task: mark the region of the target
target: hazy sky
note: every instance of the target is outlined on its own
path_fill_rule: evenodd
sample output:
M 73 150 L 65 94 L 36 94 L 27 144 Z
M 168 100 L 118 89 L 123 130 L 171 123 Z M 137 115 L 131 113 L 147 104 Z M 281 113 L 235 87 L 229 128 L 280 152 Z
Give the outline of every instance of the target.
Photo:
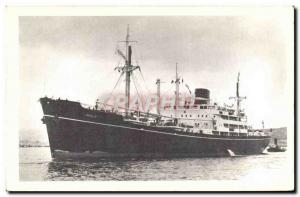
M 94 104 L 96 98 L 111 91 L 120 73 L 113 70 L 121 59 L 115 52 L 117 45 L 117 41 L 124 40 L 126 35 L 126 25 L 130 24 L 131 38 L 139 42 L 133 46 L 133 53 L 134 63 L 137 60 L 142 69 L 146 83 L 141 82 L 139 86 L 148 88 L 151 92 L 155 92 L 155 80 L 159 78 L 169 83 L 175 75 L 175 63 L 178 62 L 179 72 L 192 89 L 201 87 L 210 89 L 212 98 L 222 104 L 228 102 L 228 96 L 234 96 L 237 73 L 240 71 L 240 94 L 248 98 L 241 104 L 246 110 L 249 122 L 254 126 L 260 127 L 263 119 L 267 127 L 279 127 L 287 125 L 287 117 L 291 117 L 293 111 L 285 105 L 294 101 L 291 93 L 293 79 L 288 79 L 288 73 L 293 67 L 288 58 L 288 52 L 293 46 L 290 39 L 293 35 L 291 18 L 281 15 L 275 16 L 270 17 L 266 16 L 238 16 L 226 17 L 222 16 L 188 17 L 98 17 L 19 17 L 20 58 L 21 108 L 20 114 L 21 120 L 21 138 L 29 138 L 46 139 L 46 129 L 40 120 L 42 116 L 42 111 L 38 99 L 43 96 L 66 98 L 70 100 L 79 100 L 85 103 Z M 173 90 L 170 83 L 162 85 L 162 92 Z

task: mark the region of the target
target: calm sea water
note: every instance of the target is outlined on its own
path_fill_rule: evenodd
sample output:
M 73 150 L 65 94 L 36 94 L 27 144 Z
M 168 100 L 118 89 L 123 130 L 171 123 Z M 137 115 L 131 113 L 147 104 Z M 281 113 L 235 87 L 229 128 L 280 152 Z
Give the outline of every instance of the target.
M 146 160 L 130 159 L 115 160 L 109 159 L 102 159 L 95 161 L 59 161 L 51 159 L 49 147 L 32 147 L 28 148 L 20 148 L 20 181 L 36 181 L 47 180 L 60 181 L 64 180 L 68 181 L 75 180 L 127 180 L 231 180 L 250 179 L 257 176 L 261 179 L 279 178 L 274 176 L 285 172 L 286 153 L 271 153 L 259 155 L 238 157 L 218 158 L 195 158 L 173 159 L 150 159 Z

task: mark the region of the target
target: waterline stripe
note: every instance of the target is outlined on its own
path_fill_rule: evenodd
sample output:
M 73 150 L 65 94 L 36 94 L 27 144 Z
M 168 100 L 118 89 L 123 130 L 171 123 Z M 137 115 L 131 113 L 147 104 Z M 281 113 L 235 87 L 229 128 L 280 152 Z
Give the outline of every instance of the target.
M 46 117 L 62 119 L 67 120 L 79 122 L 88 123 L 92 124 L 108 126 L 122 128 L 135 130 L 156 133 L 168 135 L 180 136 L 184 137 L 197 138 L 206 139 L 223 140 L 264 140 L 268 138 L 256 139 L 240 139 L 222 138 L 205 137 L 193 136 L 179 134 L 169 133 L 157 131 L 145 129 L 140 129 L 131 127 L 115 125 L 103 123 L 101 123 L 90 121 L 75 119 L 58 116 L 48 115 L 43 115 Z

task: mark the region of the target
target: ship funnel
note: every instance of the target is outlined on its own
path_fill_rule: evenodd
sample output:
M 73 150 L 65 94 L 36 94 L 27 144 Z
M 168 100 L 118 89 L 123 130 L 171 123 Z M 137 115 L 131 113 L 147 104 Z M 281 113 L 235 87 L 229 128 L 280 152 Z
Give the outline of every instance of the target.
M 195 104 L 208 104 L 210 99 L 210 91 L 207 89 L 202 88 L 199 88 L 195 89 Z

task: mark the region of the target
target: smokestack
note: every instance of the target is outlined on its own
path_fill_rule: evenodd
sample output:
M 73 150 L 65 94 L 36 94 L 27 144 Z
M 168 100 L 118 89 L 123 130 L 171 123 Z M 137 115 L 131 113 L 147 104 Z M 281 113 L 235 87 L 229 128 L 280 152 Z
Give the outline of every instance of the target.
M 195 104 L 208 104 L 210 99 L 210 91 L 208 89 L 200 88 L 196 88 L 195 91 Z

